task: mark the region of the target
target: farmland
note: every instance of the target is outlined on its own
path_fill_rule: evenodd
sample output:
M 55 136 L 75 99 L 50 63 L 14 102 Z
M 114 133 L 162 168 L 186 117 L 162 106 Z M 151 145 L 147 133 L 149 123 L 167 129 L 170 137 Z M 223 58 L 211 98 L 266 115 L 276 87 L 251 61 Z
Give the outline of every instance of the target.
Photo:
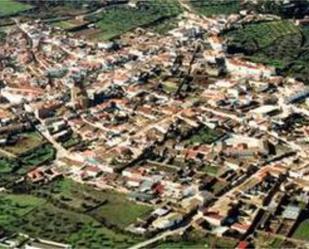
M 32 8 L 34 7 L 28 4 L 21 3 L 13 0 L 1 0 L 0 9 L 0 17 L 10 15 L 16 14 L 19 12 L 21 12 Z
M 134 222 L 139 218 L 142 218 L 147 215 L 153 210 L 149 207 L 144 205 L 140 205 L 128 200 L 124 194 L 117 193 L 113 191 L 98 191 L 88 186 L 76 183 L 68 179 L 64 179 L 41 187 L 37 190 L 33 191 L 36 195 L 51 198 L 55 204 L 68 207 L 79 212 L 85 213 L 106 224 L 116 226 L 121 229 L 125 229 L 129 225 Z
M 227 39 L 228 49 L 228 53 L 243 53 L 246 57 L 246 58 L 258 63 L 263 63 L 277 68 L 279 73 L 298 78 L 305 81 L 309 80 L 308 71 L 308 52 L 309 36 L 308 27 L 297 27 L 292 22 L 286 20 L 278 21 L 255 23 L 246 25 L 242 28 L 231 30 L 224 34 Z
M 238 13 L 240 10 L 240 1 L 238 0 L 226 0 L 222 1 L 218 0 L 207 0 L 203 1 L 195 0 L 191 0 L 190 3 L 194 10 L 198 13 L 205 16 L 210 16 L 223 14 L 227 15 L 235 13 Z
M 34 237 L 49 239 L 61 242 L 71 243 L 74 247 L 95 248 L 109 247 L 120 248 L 125 248 L 138 241 L 138 240 L 123 234 L 118 233 L 106 228 L 89 216 L 73 212 L 60 209 L 48 203 L 43 199 L 27 195 L 7 195 L 3 196 L 0 196 L 0 207 L 2 211 L 0 217 L 0 225 L 8 231 L 17 232 L 15 231 L 26 233 Z
M 130 7 L 113 7 L 100 14 L 89 17 L 89 20 L 95 22 L 98 29 L 98 32 L 90 36 L 95 40 L 107 40 L 120 35 L 137 27 L 150 25 L 156 21 L 174 16 L 176 16 L 182 12 L 181 8 L 177 2 L 171 0 L 162 2 L 161 0 L 156 0 L 155 2 L 143 1 L 138 1 L 136 8 Z

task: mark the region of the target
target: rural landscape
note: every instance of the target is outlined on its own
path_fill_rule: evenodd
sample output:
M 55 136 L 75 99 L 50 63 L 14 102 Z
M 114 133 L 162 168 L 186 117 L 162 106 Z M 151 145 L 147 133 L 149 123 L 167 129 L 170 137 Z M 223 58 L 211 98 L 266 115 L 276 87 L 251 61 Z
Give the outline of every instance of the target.
M 74 249 L 141 249 L 152 248 L 163 249 L 288 248 L 309 249 L 309 0 L 45 0 L 0 0 L 0 249 Z

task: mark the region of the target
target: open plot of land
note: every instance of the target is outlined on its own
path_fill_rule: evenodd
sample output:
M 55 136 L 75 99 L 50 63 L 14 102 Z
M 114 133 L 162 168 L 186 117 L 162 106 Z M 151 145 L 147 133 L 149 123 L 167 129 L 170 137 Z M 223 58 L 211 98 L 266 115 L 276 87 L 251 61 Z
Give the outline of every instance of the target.
M 238 0 L 206 0 L 202 1 L 198 0 L 191 0 L 190 3 L 194 10 L 198 13 L 202 15 L 208 16 L 224 14 L 227 15 L 235 13 L 238 13 L 240 10 L 240 1 Z
M 45 239 L 49 239 L 60 242 L 71 243 L 74 247 L 81 248 L 100 248 L 104 247 L 109 248 L 126 248 L 138 241 L 137 239 L 118 233 L 106 228 L 89 216 L 57 208 L 53 205 L 49 204 L 43 199 L 38 198 L 28 195 L 7 195 L 0 198 L 0 207 L 2 211 L 0 217 L 0 225 L 8 231 L 17 232 L 15 231 L 26 233 L 31 236 Z
M 214 130 L 211 129 L 207 127 L 203 127 L 203 128 L 199 130 L 196 134 L 193 135 L 187 140 L 189 144 L 210 144 L 217 139 L 222 136 L 222 133 L 218 131 Z
M 36 132 L 27 132 L 29 133 L 24 133 L 19 135 L 18 139 L 14 145 L 12 145 L 4 146 L 2 149 L 17 156 L 21 155 L 36 148 L 44 143 L 44 141 L 42 137 Z
M 24 195 L 18 195 L 0 194 L 0 227 L 2 226 L 3 228 L 10 229 L 11 226 L 13 226 L 13 222 L 20 218 L 24 215 L 28 213 L 35 208 L 45 202 L 45 200 L 37 198 L 32 196 Z
M 297 228 L 294 234 L 293 235 L 294 238 L 298 239 L 309 240 L 309 219 L 304 220 L 301 224 L 300 222 L 300 224 Z
M 28 4 L 21 3 L 13 0 L 1 0 L 0 7 L 0 17 L 3 16 L 16 14 L 16 13 L 27 10 L 32 8 L 34 7 Z
M 130 224 L 134 222 L 139 218 L 142 218 L 151 213 L 152 208 L 144 205 L 137 204 L 127 199 L 127 195 L 118 193 L 111 191 L 100 191 L 96 190 L 91 187 L 77 183 L 67 179 L 65 179 L 53 183 L 39 190 L 40 193 L 48 196 L 62 204 L 67 205 L 78 211 L 83 212 L 106 224 L 114 225 L 122 229 L 126 228 Z

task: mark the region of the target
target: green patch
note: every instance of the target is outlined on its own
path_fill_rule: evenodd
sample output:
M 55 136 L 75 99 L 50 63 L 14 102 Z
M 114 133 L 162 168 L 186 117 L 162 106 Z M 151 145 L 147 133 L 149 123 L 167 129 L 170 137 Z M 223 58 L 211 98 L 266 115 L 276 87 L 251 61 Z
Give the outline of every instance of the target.
M 17 156 L 24 154 L 25 154 L 29 151 L 33 150 L 44 143 L 44 139 L 41 137 L 39 133 L 35 132 L 30 132 L 26 133 L 23 133 L 18 135 L 18 138 L 15 144 L 13 145 L 4 146 L 2 149 Z
M 152 208 L 148 206 L 137 204 L 133 202 L 128 200 L 126 195 L 110 191 L 105 191 L 107 192 L 103 192 L 104 196 L 107 201 L 104 205 L 88 214 L 90 214 L 97 218 L 98 220 L 102 219 L 111 224 L 123 229 L 129 225 L 135 222 L 140 218 L 141 219 L 149 215 L 152 210 Z
M 214 235 L 202 233 L 196 230 L 191 230 L 193 231 L 188 231 L 181 237 L 171 237 L 164 241 L 162 241 L 158 243 L 154 246 L 154 248 L 165 249 L 171 249 L 180 248 L 187 249 L 185 248 L 192 249 L 197 249 L 202 248 L 200 249 L 213 248 L 221 248 L 228 249 L 233 248 L 237 245 L 237 241 L 232 239 L 221 237 L 215 237 Z
M 209 165 L 205 165 L 199 170 L 213 176 L 216 176 L 218 174 L 219 168 L 216 166 Z
M 11 15 L 16 14 L 20 12 L 28 10 L 32 8 L 33 8 L 33 6 L 19 2 L 18 2 L 14 0 L 1 0 L 0 7 L 0 17 L 8 15 Z
M 309 240 L 309 219 L 308 219 L 304 220 L 304 221 L 300 223 L 295 232 L 293 235 L 294 238 L 299 239 L 305 240 Z
M 18 168 L 18 164 L 17 161 L 7 158 L 0 158 L 0 174 L 7 174 L 12 172 L 16 169 Z
M 169 18 L 154 24 L 149 30 L 153 32 L 157 33 L 161 35 L 166 35 L 169 31 L 174 29 L 178 27 L 178 24 L 179 20 L 175 17 L 171 17 L 173 18 Z
M 46 202 L 42 199 L 37 198 L 32 196 L 24 195 L 10 195 L 0 194 L 0 227 L 2 227 L 6 229 L 14 231 L 14 222 L 19 219 L 23 216 L 31 211 L 38 206 Z
M 240 10 L 240 1 L 238 0 L 206 0 L 202 1 L 194 0 L 190 0 L 190 3 L 194 10 L 198 13 L 202 15 L 206 16 L 223 15 L 221 14 L 227 15 L 235 13 L 238 13 Z
M 210 144 L 219 138 L 222 134 L 222 133 L 215 130 L 211 129 L 207 127 L 203 127 L 203 128 L 199 130 L 196 134 L 193 135 L 187 140 L 189 144 L 193 145 L 196 144 Z
M 229 31 L 224 35 L 228 39 L 227 44 L 229 53 L 244 53 L 246 57 L 254 62 L 265 64 L 277 68 L 279 73 L 283 75 L 297 78 L 305 82 L 305 83 L 309 81 L 309 26 L 295 26 L 291 21 L 283 20 L 279 21 L 263 22 L 245 25 L 244 27 Z
M 131 246 L 139 240 L 123 234 L 115 232 L 102 226 L 102 225 L 92 218 L 86 215 L 60 209 L 50 204 L 46 203 L 44 199 L 35 198 L 35 197 L 27 195 L 2 195 L 0 201 L 0 206 L 2 211 L 0 217 L 0 226 L 4 227 L 7 231 L 26 233 L 33 237 L 37 237 L 50 240 L 72 244 L 73 247 L 82 248 L 100 248 L 104 247 L 113 248 L 126 248 Z
M 292 23 L 293 22 L 282 20 L 284 21 L 278 21 L 264 22 L 248 24 L 241 28 L 227 32 L 226 36 L 231 40 L 229 46 L 241 47 L 245 50 L 253 51 L 260 49 L 265 48 L 273 43 L 278 40 L 283 38 L 288 35 L 300 35 L 299 28 Z
M 177 91 L 178 87 L 178 85 L 174 82 L 167 81 L 163 83 L 163 89 L 166 93 L 170 94 L 171 93 L 175 93 Z
M 46 162 L 54 159 L 55 157 L 56 152 L 54 148 L 50 144 L 46 144 L 42 146 L 27 154 L 22 156 L 20 159 L 24 164 L 29 165 L 36 166 Z
M 111 8 L 100 14 L 89 17 L 89 21 L 95 21 L 97 26 L 101 31 L 94 39 L 99 40 L 107 40 L 120 35 L 133 29 L 142 26 L 146 26 L 156 22 L 156 21 L 178 15 L 182 12 L 181 6 L 179 5 L 177 1 L 169 0 L 165 1 L 161 0 L 157 0 L 153 1 L 137 1 L 136 7 L 117 7 Z
M 139 218 L 142 218 L 151 213 L 152 208 L 144 205 L 137 204 L 127 199 L 127 196 L 113 191 L 99 191 L 89 186 L 80 184 L 68 179 L 64 179 L 41 187 L 34 192 L 41 196 L 53 199 L 54 204 L 58 206 L 66 206 L 76 211 L 86 213 L 101 222 L 110 225 L 114 225 L 121 229 L 125 228 Z

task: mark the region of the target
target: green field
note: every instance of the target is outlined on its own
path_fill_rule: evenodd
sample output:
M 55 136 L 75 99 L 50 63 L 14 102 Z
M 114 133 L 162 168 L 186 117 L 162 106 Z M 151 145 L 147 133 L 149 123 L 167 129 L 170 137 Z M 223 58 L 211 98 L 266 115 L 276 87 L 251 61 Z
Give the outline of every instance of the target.
M 119 194 L 111 191 L 109 192 L 104 192 L 104 197 L 107 201 L 107 203 L 95 210 L 90 213 L 88 213 L 99 220 L 103 219 L 109 223 L 118 227 L 124 229 L 129 225 L 137 221 L 138 218 L 143 218 L 150 214 L 153 208 L 143 205 L 137 204 L 131 201 L 129 201 L 125 195 Z
M 55 150 L 50 144 L 46 144 L 42 146 L 21 157 L 20 159 L 24 164 L 29 165 L 36 166 L 48 161 L 53 160 L 55 156 L 56 151 Z
M 134 222 L 139 218 L 142 218 L 151 213 L 152 208 L 144 205 L 137 204 L 127 199 L 127 196 L 113 191 L 100 191 L 86 185 L 79 184 L 68 179 L 64 179 L 41 187 L 34 192 L 38 195 L 53 199 L 53 203 L 60 205 L 65 205 L 79 212 L 86 213 L 101 222 L 110 225 L 114 225 L 121 229 L 125 229 L 129 225 Z
M 14 169 L 17 169 L 18 168 L 18 164 L 15 160 L 6 158 L 0 158 L 0 174 L 6 174 L 10 173 L 14 171 Z
M 222 14 L 227 15 L 235 13 L 238 13 L 240 10 L 240 1 L 238 0 L 206 0 L 202 1 L 198 0 L 190 0 L 190 3 L 194 10 L 198 13 L 205 16 L 221 15 Z
M 36 148 L 44 143 L 44 139 L 36 132 L 30 132 L 26 133 L 23 133 L 18 135 L 18 139 L 16 143 L 13 145 L 5 146 L 1 148 L 17 156 L 24 154 Z
M 44 203 L 46 201 L 32 196 L 24 195 L 18 195 L 0 194 L 0 227 L 2 226 L 4 228 L 8 229 L 12 228 L 12 230 L 15 228 L 13 223 L 20 218 L 38 206 Z
M 1 0 L 0 7 L 0 17 L 3 16 L 16 14 L 16 13 L 27 10 L 32 8 L 34 7 L 28 4 L 21 3 L 13 0 Z
M 1 211 L 0 218 L 0 227 L 12 232 L 20 232 L 28 234 L 31 236 L 62 242 L 69 243 L 78 248 L 100 248 L 104 247 L 109 248 L 126 248 L 135 243 L 138 242 L 138 239 L 119 233 L 113 231 L 104 227 L 94 219 L 87 215 L 58 208 L 48 203 L 43 199 L 34 197 L 29 195 L 10 195 L 0 194 L 0 207 Z
M 294 234 L 293 235 L 294 238 L 298 239 L 307 240 L 309 241 L 309 219 L 307 219 L 303 221 L 297 228 Z
M 95 21 L 97 26 L 101 32 L 97 34 L 94 39 L 99 40 L 106 40 L 122 34 L 133 29 L 141 26 L 145 26 L 150 25 L 155 22 L 161 19 L 168 18 L 180 14 L 182 10 L 180 6 L 177 1 L 169 0 L 165 1 L 161 0 L 157 0 L 153 1 L 137 1 L 137 5 L 135 8 L 131 7 L 116 7 L 109 9 L 102 13 L 98 16 L 96 15 L 89 18 L 91 21 Z
M 178 27 L 178 24 L 179 20 L 175 17 L 170 17 L 172 18 L 168 18 L 157 23 L 156 23 L 149 28 L 150 31 L 157 33 L 161 35 L 166 35 L 169 31 L 174 29 Z
M 266 22 L 254 23 L 246 25 L 242 28 L 230 31 L 226 33 L 226 37 L 230 38 L 229 46 L 241 47 L 245 50 L 248 50 L 253 52 L 257 50 L 265 48 L 273 43 L 278 40 L 283 38 L 288 35 L 300 36 L 299 28 L 289 21 L 273 21 L 271 22 Z
M 195 144 L 210 144 L 217 139 L 222 135 L 221 132 L 219 132 L 215 130 L 213 130 L 207 127 L 203 127 L 203 128 L 199 130 L 196 134 L 192 135 L 187 141 L 188 143 L 192 145 Z
M 228 52 L 231 53 L 243 53 L 246 57 L 254 62 L 261 63 L 276 67 L 279 73 L 285 76 L 291 76 L 302 80 L 308 83 L 309 77 L 309 72 L 308 67 L 309 63 L 309 27 L 295 26 L 292 22 L 285 20 L 281 21 L 263 22 L 245 25 L 244 27 L 228 31 L 223 35 L 227 38 Z

